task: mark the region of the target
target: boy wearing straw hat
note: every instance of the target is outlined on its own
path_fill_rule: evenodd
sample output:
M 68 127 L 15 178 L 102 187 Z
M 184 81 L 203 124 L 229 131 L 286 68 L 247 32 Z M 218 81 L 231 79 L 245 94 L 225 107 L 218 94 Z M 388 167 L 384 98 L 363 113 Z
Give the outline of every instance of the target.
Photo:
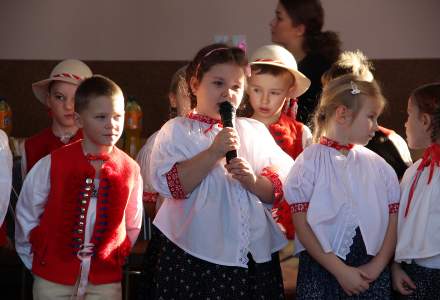
M 251 117 L 265 124 L 280 147 L 294 159 L 301 153 L 303 149 L 311 143 L 312 137 L 310 129 L 302 123 L 295 120 L 296 116 L 295 108 L 296 98 L 303 94 L 310 87 L 310 80 L 298 70 L 296 60 L 290 52 L 281 46 L 275 45 L 266 45 L 256 50 L 250 58 L 251 72 L 247 93 L 249 97 L 248 101 L 252 109 L 252 115 Z M 288 239 L 294 239 L 294 231 L 290 209 L 286 202 L 283 200 L 278 203 L 274 203 L 273 214 L 278 223 Z
M 25 142 L 25 151 L 22 157 L 22 172 L 24 176 L 33 166 L 37 161 L 54 150 L 62 146 L 78 140 L 82 138 L 82 132 L 77 127 L 74 122 L 74 94 L 80 82 L 86 78 L 91 77 L 92 73 L 89 67 L 81 61 L 73 59 L 67 59 L 57 64 L 52 71 L 49 78 L 36 82 L 31 86 L 34 94 L 38 100 L 48 107 L 52 120 L 51 126 L 29 138 Z

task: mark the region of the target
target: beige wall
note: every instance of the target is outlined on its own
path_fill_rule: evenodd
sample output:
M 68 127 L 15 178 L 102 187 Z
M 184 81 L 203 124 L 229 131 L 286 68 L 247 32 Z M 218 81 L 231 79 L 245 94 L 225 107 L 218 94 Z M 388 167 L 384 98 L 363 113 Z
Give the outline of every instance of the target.
M 251 50 L 270 41 L 268 24 L 272 17 L 277 0 L 78 0 L 74 1 L 60 0 L 0 0 L 0 59 L 60 59 L 68 57 L 75 57 L 86 60 L 189 60 L 200 47 L 211 42 L 215 34 L 245 34 Z M 437 15 L 440 10 L 440 0 L 322 0 L 326 13 L 326 26 L 340 33 L 346 49 L 361 48 L 370 58 L 440 58 L 440 19 Z

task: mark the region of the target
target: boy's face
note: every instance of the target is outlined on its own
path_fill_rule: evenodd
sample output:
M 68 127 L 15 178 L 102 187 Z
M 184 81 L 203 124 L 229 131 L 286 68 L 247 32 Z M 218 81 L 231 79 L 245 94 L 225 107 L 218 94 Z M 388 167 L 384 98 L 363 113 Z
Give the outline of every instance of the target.
M 256 119 L 267 125 L 277 122 L 281 114 L 284 103 L 295 92 L 295 85 L 293 85 L 293 77 L 288 73 L 283 73 L 277 76 L 270 74 L 260 74 L 253 72 L 249 80 L 248 90 L 249 101 L 254 111 L 252 118 Z
M 103 149 L 113 146 L 119 139 L 122 133 L 124 124 L 124 101 L 122 95 L 116 95 L 112 97 L 104 96 L 99 96 L 92 99 L 84 110 L 78 114 L 76 114 L 78 126 L 83 129 L 85 149 L 90 153 L 99 153 Z
M 46 103 L 51 112 L 53 118 L 53 122 L 62 127 L 67 128 L 75 127 L 74 116 L 74 95 L 77 88 L 77 85 L 70 83 L 59 81 L 55 81 L 52 85 L 50 90 L 46 98 Z

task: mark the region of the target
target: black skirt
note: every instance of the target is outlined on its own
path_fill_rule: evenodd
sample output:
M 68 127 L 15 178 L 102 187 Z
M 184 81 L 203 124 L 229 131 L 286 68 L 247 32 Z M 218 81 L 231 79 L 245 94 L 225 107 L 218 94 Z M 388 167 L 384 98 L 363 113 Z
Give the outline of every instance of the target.
M 427 300 L 440 300 L 440 269 L 435 269 L 423 267 L 416 264 L 415 263 L 409 264 L 402 263 L 401 265 L 403 269 L 415 284 L 416 288 L 411 295 L 405 296 L 399 294 L 398 299 L 406 299 L 410 300 L 414 299 Z
M 369 289 L 363 293 L 349 297 L 339 284 L 336 278 L 311 257 L 305 250 L 299 254 L 299 261 L 296 298 L 297 300 L 326 299 L 376 299 L 380 300 L 391 299 L 391 279 L 390 270 L 388 265 L 374 282 L 370 284 Z M 367 254 L 360 230 L 356 228 L 356 235 L 353 240 L 353 244 L 350 248 L 350 253 L 346 256 L 345 264 L 354 267 L 358 267 L 369 262 L 374 257 Z
M 271 262 L 256 263 L 249 254 L 248 268 L 225 266 L 208 262 L 192 256 L 181 249 L 159 232 L 156 242 L 161 248 L 154 250 L 156 256 L 153 260 L 153 264 L 148 264 L 149 268 L 153 265 L 151 287 L 143 299 L 161 299 L 165 300 L 178 299 L 229 299 L 233 300 L 246 299 L 266 299 L 271 300 L 284 299 L 284 290 L 278 253 L 273 253 Z

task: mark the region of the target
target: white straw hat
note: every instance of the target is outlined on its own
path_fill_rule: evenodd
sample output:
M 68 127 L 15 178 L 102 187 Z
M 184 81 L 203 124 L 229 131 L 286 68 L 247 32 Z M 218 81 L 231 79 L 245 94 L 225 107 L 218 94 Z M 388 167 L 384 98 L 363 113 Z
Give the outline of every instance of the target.
M 48 91 L 48 87 L 51 81 L 61 81 L 78 85 L 83 80 L 87 78 L 92 76 L 92 72 L 88 66 L 80 60 L 72 59 L 67 59 L 57 64 L 52 71 L 49 78 L 36 82 L 32 84 L 32 89 L 36 98 L 46 105 L 46 98 Z
M 303 94 L 310 86 L 311 82 L 305 75 L 298 71 L 297 63 L 293 55 L 286 49 L 278 45 L 266 45 L 257 49 L 253 54 L 250 61 L 250 65 L 256 65 L 260 64 L 276 66 L 287 70 L 295 77 L 296 90 L 293 96 L 297 97 Z

